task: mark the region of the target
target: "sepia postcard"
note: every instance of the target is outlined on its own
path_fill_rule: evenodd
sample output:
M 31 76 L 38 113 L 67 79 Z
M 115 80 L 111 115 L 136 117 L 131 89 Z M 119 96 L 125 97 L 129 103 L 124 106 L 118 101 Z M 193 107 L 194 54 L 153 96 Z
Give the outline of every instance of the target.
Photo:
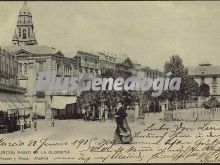
M 21 164 L 46 163 L 84 163 L 88 164 L 127 163 L 220 163 L 220 20 L 220 2 L 216 1 L 83 1 L 0 1 L 0 164 L 6 164 L 17 163 Z

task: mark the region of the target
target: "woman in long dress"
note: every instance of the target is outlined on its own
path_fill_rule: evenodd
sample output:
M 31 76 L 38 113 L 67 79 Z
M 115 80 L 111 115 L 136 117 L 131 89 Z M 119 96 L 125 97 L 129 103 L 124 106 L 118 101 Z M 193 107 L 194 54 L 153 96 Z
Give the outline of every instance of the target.
M 114 144 L 129 144 L 133 141 L 132 140 L 131 130 L 128 124 L 126 119 L 127 115 L 126 110 L 122 105 L 121 103 L 118 103 L 116 110 L 115 116 L 117 125 L 117 127 L 115 131 L 114 138 Z

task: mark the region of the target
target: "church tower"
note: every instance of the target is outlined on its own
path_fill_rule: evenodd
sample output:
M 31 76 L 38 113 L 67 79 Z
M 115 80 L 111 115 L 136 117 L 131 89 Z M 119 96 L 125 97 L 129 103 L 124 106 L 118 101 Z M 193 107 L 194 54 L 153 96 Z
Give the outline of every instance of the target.
M 15 45 L 36 45 L 37 43 L 37 41 L 35 37 L 34 28 L 32 20 L 32 14 L 28 6 L 26 1 L 24 1 L 24 3 L 19 12 L 16 28 L 12 41 L 12 44 Z

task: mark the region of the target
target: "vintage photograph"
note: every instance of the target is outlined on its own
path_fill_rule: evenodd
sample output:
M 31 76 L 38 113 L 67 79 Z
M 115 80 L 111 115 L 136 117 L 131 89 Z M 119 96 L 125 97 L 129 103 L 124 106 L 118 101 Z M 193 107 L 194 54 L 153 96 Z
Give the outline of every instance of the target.
M 136 163 L 220 163 L 220 158 L 220 20 L 220 2 L 216 1 L 109 1 L 0 1 L 0 163 L 20 163 L 24 164 L 37 163 Z

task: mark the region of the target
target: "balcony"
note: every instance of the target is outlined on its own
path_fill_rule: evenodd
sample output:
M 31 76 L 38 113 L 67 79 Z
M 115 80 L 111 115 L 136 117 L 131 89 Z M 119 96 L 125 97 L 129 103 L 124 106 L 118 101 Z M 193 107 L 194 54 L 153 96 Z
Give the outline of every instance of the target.
M 17 85 L 8 85 L 5 83 L 0 83 L 0 90 L 10 91 L 10 92 L 25 93 L 26 91 L 26 89 L 21 87 L 17 87 Z
M 84 67 L 96 69 L 100 68 L 99 67 L 99 65 L 94 63 L 85 62 L 81 62 L 81 66 Z

